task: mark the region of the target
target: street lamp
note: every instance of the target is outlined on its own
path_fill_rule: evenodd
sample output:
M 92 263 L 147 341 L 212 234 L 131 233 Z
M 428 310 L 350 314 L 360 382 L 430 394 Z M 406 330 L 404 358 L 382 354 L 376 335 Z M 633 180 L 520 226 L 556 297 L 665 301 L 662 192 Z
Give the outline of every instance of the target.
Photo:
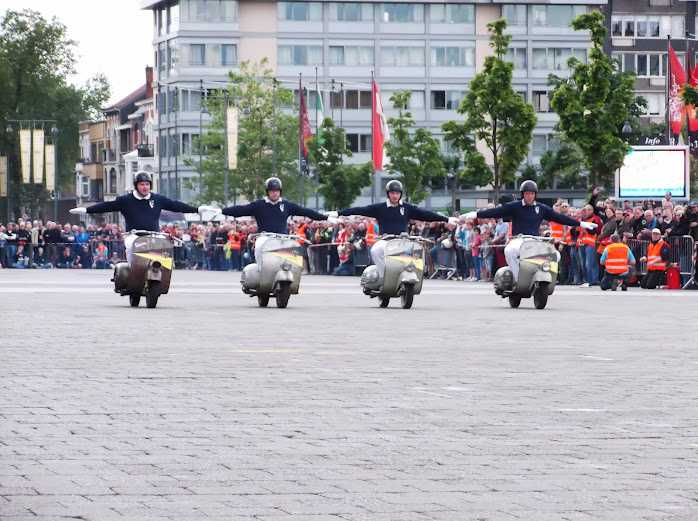
M 277 151 L 276 153 L 277 138 L 276 131 L 277 133 L 276 124 L 276 106 L 277 100 L 276 96 L 277 92 L 277 84 L 275 79 L 273 86 L 273 167 L 272 172 L 274 177 L 276 177 L 277 161 Z
M 54 137 L 54 171 L 55 169 L 54 178 L 54 222 L 58 222 L 57 216 L 58 214 L 59 180 L 58 146 L 58 134 L 59 130 L 55 124 L 51 127 L 51 132 Z
M 627 120 L 626 120 L 621 130 L 621 133 L 626 144 L 628 144 L 632 133 L 632 128 Z
M 199 204 L 203 206 L 203 171 L 202 167 L 203 145 L 203 126 L 202 126 L 204 114 L 210 114 L 204 102 L 202 93 L 202 99 L 201 101 L 199 129 L 200 130 L 199 143 Z

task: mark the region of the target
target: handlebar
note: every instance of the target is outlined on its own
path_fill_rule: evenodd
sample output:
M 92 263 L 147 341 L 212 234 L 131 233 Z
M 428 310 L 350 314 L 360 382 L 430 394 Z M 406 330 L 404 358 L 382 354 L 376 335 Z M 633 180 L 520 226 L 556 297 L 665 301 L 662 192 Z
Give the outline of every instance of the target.
M 248 234 L 248 238 L 255 238 L 259 236 L 263 236 L 274 237 L 284 239 L 301 240 L 309 244 L 313 244 L 306 238 L 295 234 L 284 234 L 272 232 L 257 232 L 252 234 Z

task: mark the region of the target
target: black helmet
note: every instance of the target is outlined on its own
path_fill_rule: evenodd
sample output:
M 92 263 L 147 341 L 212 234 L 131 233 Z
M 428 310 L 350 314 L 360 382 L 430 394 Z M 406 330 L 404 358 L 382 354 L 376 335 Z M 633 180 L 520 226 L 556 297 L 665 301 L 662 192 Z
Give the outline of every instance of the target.
M 520 189 L 521 194 L 522 194 L 527 191 L 532 191 L 536 193 L 536 195 L 538 190 L 537 185 L 534 181 L 530 180 L 526 180 L 521 184 Z
M 133 176 L 133 182 L 134 188 L 137 188 L 138 183 L 143 182 L 148 182 L 152 190 L 152 185 L 153 181 L 151 173 L 144 171 L 137 171 Z
M 282 183 L 280 179 L 276 177 L 269 177 L 265 182 L 265 191 L 267 192 L 270 190 L 277 190 L 282 191 Z
M 403 186 L 401 182 L 397 180 L 390 180 L 386 185 L 386 194 L 388 194 L 392 191 L 397 191 L 401 193 L 402 195 L 403 191 Z

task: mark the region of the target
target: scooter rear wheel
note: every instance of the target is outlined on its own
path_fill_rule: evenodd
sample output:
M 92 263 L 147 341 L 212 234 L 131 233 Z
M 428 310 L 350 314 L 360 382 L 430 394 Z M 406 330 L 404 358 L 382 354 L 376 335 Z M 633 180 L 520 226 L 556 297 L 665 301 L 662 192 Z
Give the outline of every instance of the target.
M 511 294 L 508 297 L 510 307 L 514 308 L 518 308 L 521 302 L 521 295 Z
M 140 302 L 141 295 L 137 294 L 130 294 L 129 297 L 129 302 L 131 307 L 138 307 Z
M 404 288 L 404 292 L 401 296 L 401 305 L 403 309 L 410 309 L 413 303 L 414 293 L 414 286 L 410 284 L 406 284 Z
M 390 300 L 390 298 L 388 297 L 379 297 L 380 306 L 381 308 L 385 308 L 388 307 Z
M 548 294 L 549 282 L 539 282 L 534 290 L 533 299 L 534 297 L 534 304 L 536 309 L 542 309 L 546 306 L 548 298 Z

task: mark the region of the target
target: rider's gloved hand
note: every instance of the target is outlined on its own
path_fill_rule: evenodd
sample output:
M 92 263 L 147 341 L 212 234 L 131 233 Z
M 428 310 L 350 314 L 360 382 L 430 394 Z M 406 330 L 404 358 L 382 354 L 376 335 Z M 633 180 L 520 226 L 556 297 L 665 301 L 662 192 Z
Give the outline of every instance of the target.
M 448 218 L 448 224 L 455 225 L 459 225 L 460 223 L 460 221 L 458 217 L 456 217 L 452 216 Z
M 323 212 L 325 213 L 323 214 L 329 218 L 334 218 L 334 219 L 338 218 L 338 212 L 336 211 L 331 211 L 327 212 Z
M 202 205 L 198 207 L 198 213 L 211 212 L 212 212 L 217 215 L 221 213 L 221 209 L 208 205 Z
M 77 207 L 69 210 L 70 214 L 84 215 L 87 213 L 87 209 L 84 207 Z
M 340 218 L 332 216 L 333 215 L 328 215 L 327 220 L 330 224 L 338 224 L 342 222 L 342 221 Z
M 477 218 L 477 212 L 468 212 L 465 216 L 466 221 L 469 220 L 473 220 Z
M 592 222 L 582 221 L 580 223 L 580 227 L 584 229 L 590 230 L 594 230 L 597 228 L 597 224 Z

